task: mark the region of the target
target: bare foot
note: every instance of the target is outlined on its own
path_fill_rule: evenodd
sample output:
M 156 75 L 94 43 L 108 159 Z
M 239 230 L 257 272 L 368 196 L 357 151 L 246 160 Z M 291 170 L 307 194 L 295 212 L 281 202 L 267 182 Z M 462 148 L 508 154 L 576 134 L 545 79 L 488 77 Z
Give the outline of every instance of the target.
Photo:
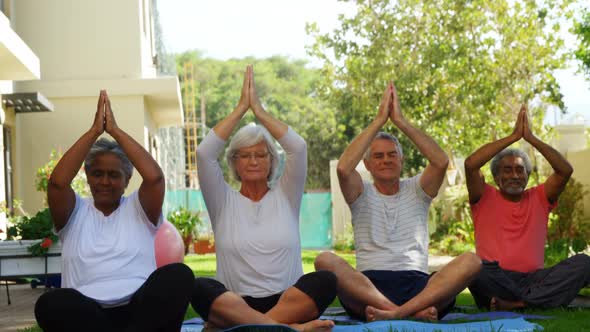
M 298 331 L 304 332 L 309 331 L 331 331 L 331 330 L 334 326 L 334 322 L 330 320 L 319 320 L 319 319 L 300 324 L 290 324 L 289 326 L 297 330 Z
M 438 313 L 437 309 L 433 306 L 432 306 L 420 311 L 413 316 L 413 318 L 420 320 L 431 321 L 438 321 Z
M 400 318 L 399 314 L 399 310 L 395 309 L 391 310 L 381 310 L 369 305 L 365 308 L 365 316 L 367 321 L 370 322 L 380 320 L 387 320 Z
M 515 309 L 523 308 L 527 306 L 526 305 L 523 301 L 511 301 L 503 300 L 499 298 L 495 297 L 492 297 L 490 303 L 490 310 L 492 311 L 501 310 L 505 310 L 509 311 Z
M 382 310 L 371 306 L 366 306 L 365 312 L 366 320 L 370 322 L 380 320 L 387 320 L 404 318 L 399 314 L 399 310 L 395 309 L 391 310 Z M 437 309 L 433 306 L 432 306 L 418 312 L 412 317 L 419 320 L 436 321 L 438 320 L 438 314 Z

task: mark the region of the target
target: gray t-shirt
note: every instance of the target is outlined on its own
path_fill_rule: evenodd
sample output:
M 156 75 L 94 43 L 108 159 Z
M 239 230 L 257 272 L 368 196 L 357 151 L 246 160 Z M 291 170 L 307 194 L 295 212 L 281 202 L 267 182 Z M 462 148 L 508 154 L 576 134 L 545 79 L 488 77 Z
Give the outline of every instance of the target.
M 419 181 L 421 174 L 414 177 L 401 180 L 398 193 L 391 195 L 384 195 L 378 192 L 374 185 L 368 182 L 363 182 L 363 192 L 350 206 L 352 215 L 358 271 L 373 270 L 390 270 L 394 271 L 415 270 L 428 273 L 428 248 L 429 238 L 427 217 L 430 204 L 432 200 L 424 191 L 420 185 Z

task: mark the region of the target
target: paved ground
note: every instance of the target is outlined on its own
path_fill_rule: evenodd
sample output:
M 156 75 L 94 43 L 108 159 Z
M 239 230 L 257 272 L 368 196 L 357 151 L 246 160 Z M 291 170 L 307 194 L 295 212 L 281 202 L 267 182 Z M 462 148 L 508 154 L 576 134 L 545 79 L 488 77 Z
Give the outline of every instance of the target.
M 0 282 L 0 331 L 5 332 L 16 332 L 17 330 L 35 325 L 34 311 L 34 304 L 39 296 L 44 292 L 44 287 L 42 286 L 35 289 L 32 289 L 29 284 L 13 285 L 9 285 L 10 298 L 12 303 L 8 306 L 7 300 L 6 288 L 4 282 Z

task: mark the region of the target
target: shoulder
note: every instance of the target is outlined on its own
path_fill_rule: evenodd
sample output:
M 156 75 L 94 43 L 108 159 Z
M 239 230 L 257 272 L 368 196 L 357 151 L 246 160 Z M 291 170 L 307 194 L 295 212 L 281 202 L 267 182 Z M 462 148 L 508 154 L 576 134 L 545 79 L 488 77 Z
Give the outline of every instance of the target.
M 485 182 L 484 186 L 484 190 L 479 200 L 475 204 L 470 204 L 474 212 L 483 206 L 487 206 L 495 202 L 502 201 L 506 200 L 499 194 L 499 190 L 493 186 Z
M 362 186 L 363 190 L 362 191 L 359 195 L 353 202 L 349 204 L 352 209 L 354 207 L 352 206 L 357 206 L 370 199 L 370 198 L 375 196 L 376 190 L 372 182 L 370 182 L 363 180 L 362 182 Z
M 557 205 L 557 202 L 551 203 L 548 199 L 545 190 L 545 186 L 544 184 L 540 184 L 538 185 L 527 189 L 525 193 L 526 193 L 537 202 L 543 205 L 548 207 L 553 208 Z

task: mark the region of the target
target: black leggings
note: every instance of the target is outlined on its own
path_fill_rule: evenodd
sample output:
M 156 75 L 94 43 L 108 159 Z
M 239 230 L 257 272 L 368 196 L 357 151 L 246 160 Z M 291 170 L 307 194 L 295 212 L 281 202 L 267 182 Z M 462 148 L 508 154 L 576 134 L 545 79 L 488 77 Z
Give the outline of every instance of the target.
M 299 278 L 293 287 L 297 288 L 310 297 L 315 303 L 319 313 L 318 318 L 335 298 L 337 291 L 337 280 L 334 273 L 327 271 L 317 271 L 306 274 Z M 191 303 L 196 312 L 207 322 L 212 302 L 219 296 L 228 291 L 228 290 L 223 284 L 216 280 L 208 278 L 196 278 L 194 283 L 193 294 L 191 299 Z M 282 294 L 280 293 L 261 298 L 256 298 L 248 296 L 242 297 L 251 308 L 260 312 L 265 313 L 274 307 Z
M 103 308 L 94 300 L 85 296 L 75 289 L 68 288 L 51 290 L 40 296 L 35 305 L 35 316 L 39 326 L 46 332 L 94 331 L 98 332 L 111 331 L 131 331 L 176 332 L 180 330 L 189 301 L 194 281 L 194 274 L 185 264 L 175 263 L 160 268 L 153 272 L 139 289 L 135 292 L 127 305 L 110 308 Z

